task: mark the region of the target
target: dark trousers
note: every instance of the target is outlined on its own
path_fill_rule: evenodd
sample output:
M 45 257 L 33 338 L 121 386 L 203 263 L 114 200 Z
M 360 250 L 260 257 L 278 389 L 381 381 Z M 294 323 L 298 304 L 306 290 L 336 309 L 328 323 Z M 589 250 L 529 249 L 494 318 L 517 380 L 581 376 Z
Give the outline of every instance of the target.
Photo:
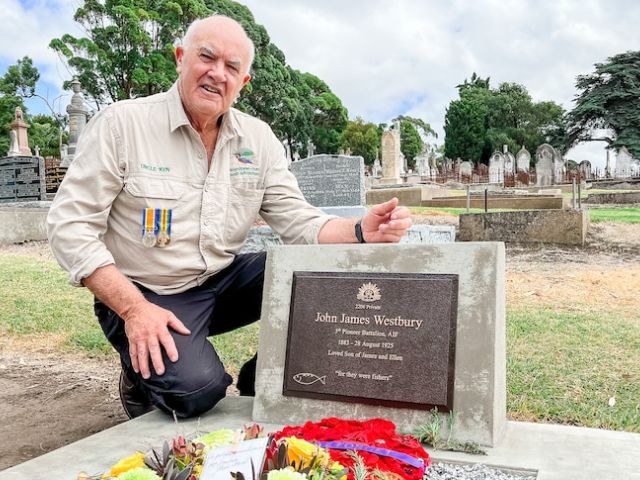
M 180 418 L 195 416 L 207 411 L 223 398 L 232 380 L 207 337 L 224 333 L 249 324 L 260 318 L 266 253 L 238 255 L 231 265 L 208 280 L 202 285 L 182 293 L 171 295 L 158 295 L 142 287 L 138 286 L 147 300 L 174 313 L 190 331 L 190 335 L 184 336 L 170 330 L 179 354 L 178 362 L 172 363 L 163 350 L 164 375 L 156 375 L 152 366 L 150 379 L 144 379 L 133 370 L 123 320 L 101 302 L 96 300 L 95 311 L 104 334 L 119 354 L 124 372 L 148 397 L 156 406 L 168 413 L 174 412 Z M 253 394 L 256 356 L 241 368 L 238 385 L 241 394 Z

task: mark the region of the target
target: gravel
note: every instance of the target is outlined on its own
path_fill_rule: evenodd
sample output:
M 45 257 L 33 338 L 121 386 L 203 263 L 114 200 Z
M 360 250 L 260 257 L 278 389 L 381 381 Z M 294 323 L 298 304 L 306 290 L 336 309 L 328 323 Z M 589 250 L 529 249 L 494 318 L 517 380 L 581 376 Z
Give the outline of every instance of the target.
M 426 469 L 424 480 L 535 480 L 538 475 L 527 473 L 508 473 L 480 464 L 459 464 L 437 463 Z

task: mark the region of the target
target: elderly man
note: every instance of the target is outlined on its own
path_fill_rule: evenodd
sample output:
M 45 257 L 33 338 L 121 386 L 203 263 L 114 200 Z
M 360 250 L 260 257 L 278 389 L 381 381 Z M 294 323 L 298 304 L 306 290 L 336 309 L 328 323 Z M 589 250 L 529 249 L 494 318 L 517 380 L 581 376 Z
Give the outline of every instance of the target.
M 183 417 L 195 416 L 213 407 L 224 395 L 232 380 L 206 337 L 241 327 L 258 319 L 260 314 L 265 254 L 237 255 L 258 213 L 288 243 L 397 242 L 411 223 L 409 213 L 394 200 L 371 208 L 361 220 L 330 217 L 306 203 L 287 167 L 283 147 L 265 123 L 230 107 L 248 80 L 255 47 L 240 25 L 228 17 L 215 16 L 193 22 L 176 54 L 178 81 L 168 92 L 144 98 L 119 102 L 99 112 L 88 124 L 78 144 L 74 160 L 56 196 L 48 218 L 50 245 L 60 264 L 69 272 L 71 284 L 87 286 L 96 296 L 95 311 L 105 335 L 119 353 L 123 370 L 120 386 L 124 409 L 131 418 L 156 407 Z M 240 372 L 238 386 L 242 394 L 253 394 L 255 356 Z

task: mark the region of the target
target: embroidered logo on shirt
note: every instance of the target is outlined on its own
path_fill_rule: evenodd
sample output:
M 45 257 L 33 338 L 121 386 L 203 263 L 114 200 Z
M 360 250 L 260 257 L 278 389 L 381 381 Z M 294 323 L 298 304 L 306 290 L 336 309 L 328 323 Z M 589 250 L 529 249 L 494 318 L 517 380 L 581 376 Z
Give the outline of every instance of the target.
M 254 163 L 252 159 L 253 156 L 254 158 L 254 153 L 251 149 L 247 148 L 241 148 L 236 152 L 234 154 L 236 160 L 244 164 L 252 164 Z

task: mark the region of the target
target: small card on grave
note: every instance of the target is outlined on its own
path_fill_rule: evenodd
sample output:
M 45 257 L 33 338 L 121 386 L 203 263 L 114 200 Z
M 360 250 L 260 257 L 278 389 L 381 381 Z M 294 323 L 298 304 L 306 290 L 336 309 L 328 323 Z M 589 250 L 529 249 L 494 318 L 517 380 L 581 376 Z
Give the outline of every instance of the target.
M 264 462 L 269 437 L 243 441 L 235 444 L 219 447 L 211 450 L 207 455 L 203 470 L 200 476 L 200 480 L 229 480 L 231 478 L 231 473 L 242 473 L 245 478 L 249 479 L 253 478 L 252 467 L 257 477 L 260 473 Z
M 284 377 L 283 395 L 426 410 L 436 407 L 441 411 L 451 411 L 453 404 L 458 276 L 453 274 L 304 272 L 294 272 Z

